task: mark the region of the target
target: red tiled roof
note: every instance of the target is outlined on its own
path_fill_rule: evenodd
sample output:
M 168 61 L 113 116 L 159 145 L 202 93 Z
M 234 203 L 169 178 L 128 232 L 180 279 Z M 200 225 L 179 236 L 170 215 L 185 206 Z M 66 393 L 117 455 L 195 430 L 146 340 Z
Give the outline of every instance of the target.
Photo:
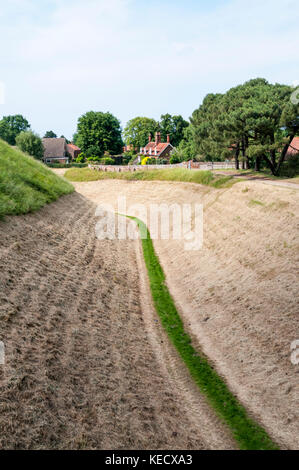
M 158 145 L 157 143 L 156 149 L 157 147 L 157 151 L 161 152 L 163 150 L 170 144 L 168 143 L 159 143 Z
M 152 141 L 148 143 L 145 147 L 146 149 L 153 148 L 156 146 L 156 143 Z
M 294 137 L 294 138 L 291 143 L 288 150 L 287 155 L 297 155 L 295 154 L 299 153 L 299 137 Z
M 141 152 L 145 155 L 155 156 L 159 156 L 168 146 L 173 146 L 169 143 L 160 143 L 156 144 L 155 142 L 149 142 L 145 147 L 143 151 Z M 149 153 L 150 149 L 152 149 L 152 153 L 151 154 Z M 158 152 L 156 153 L 155 154 L 155 149 Z
M 73 144 L 67 144 L 67 147 L 69 147 L 74 150 L 79 150 L 80 152 L 81 149 L 75 145 Z

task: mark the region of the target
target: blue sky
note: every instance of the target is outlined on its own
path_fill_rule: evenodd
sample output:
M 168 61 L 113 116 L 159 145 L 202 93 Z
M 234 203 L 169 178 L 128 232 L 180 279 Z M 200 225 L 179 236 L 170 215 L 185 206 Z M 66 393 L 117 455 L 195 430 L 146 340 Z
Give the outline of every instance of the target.
M 75 130 L 78 117 L 89 110 L 110 111 L 120 119 L 123 127 L 129 119 L 139 115 L 158 119 L 162 113 L 181 114 L 188 119 L 207 93 L 224 91 L 251 78 L 264 77 L 271 82 L 292 83 L 299 80 L 298 52 L 299 48 L 299 2 L 294 0 L 209 0 L 159 0 L 11 0 L 7 2 L 0 0 L 0 81 L 5 87 L 5 103 L 0 105 L 0 116 L 19 113 L 27 117 L 33 129 L 42 135 L 49 129 L 70 138 Z

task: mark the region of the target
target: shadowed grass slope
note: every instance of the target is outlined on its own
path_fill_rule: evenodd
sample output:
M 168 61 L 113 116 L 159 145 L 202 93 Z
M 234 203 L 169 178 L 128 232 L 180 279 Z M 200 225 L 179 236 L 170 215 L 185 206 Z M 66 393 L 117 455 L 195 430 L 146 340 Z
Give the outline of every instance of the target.
M 62 195 L 70 193 L 74 190 L 73 186 L 69 183 L 56 175 L 44 165 L 40 162 L 16 149 L 10 146 L 6 143 L 0 140 L 0 217 L 7 215 L 20 214 L 38 210 L 47 203 L 51 202 L 57 199 Z
M 87 168 L 82 169 L 72 168 L 65 173 L 65 177 L 69 180 L 75 182 L 95 181 L 105 179 L 118 179 L 134 181 L 152 181 L 156 180 L 161 181 L 169 181 L 188 182 L 202 184 L 212 186 L 217 188 L 230 186 L 236 182 L 231 176 L 213 175 L 211 171 L 193 170 L 188 170 L 181 168 L 175 168 L 156 170 L 140 170 L 132 172 L 127 171 L 121 172 L 114 172 L 108 171 L 106 172 L 98 171 Z
M 278 449 L 277 445 L 273 442 L 264 429 L 248 416 L 245 409 L 231 392 L 228 387 L 215 371 L 206 358 L 193 347 L 190 336 L 185 332 L 183 323 L 177 311 L 173 300 L 165 283 L 165 276 L 154 249 L 153 244 L 146 226 L 142 221 L 134 217 L 127 216 L 137 222 L 141 234 L 143 251 L 149 278 L 151 291 L 155 307 L 160 318 L 163 326 L 167 332 L 169 337 L 188 368 L 192 377 L 222 420 L 224 420 L 231 430 L 234 437 L 242 450 L 271 450 Z

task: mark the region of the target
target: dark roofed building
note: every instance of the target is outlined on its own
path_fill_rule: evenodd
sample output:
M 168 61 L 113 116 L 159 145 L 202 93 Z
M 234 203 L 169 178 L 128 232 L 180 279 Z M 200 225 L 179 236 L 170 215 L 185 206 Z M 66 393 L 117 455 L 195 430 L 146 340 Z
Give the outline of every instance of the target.
M 46 163 L 59 163 L 64 164 L 69 162 L 69 158 L 67 152 L 67 147 L 65 138 L 43 138 L 42 141 L 44 148 L 44 154 L 43 161 Z

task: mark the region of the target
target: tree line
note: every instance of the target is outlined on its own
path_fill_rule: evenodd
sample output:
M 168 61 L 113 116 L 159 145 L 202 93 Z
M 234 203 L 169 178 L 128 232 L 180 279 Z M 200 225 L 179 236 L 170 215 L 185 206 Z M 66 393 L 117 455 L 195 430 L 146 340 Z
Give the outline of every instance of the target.
M 290 144 L 299 131 L 299 99 L 290 100 L 294 92 L 292 87 L 280 84 L 271 84 L 261 77 L 232 88 L 225 93 L 207 94 L 202 103 L 192 114 L 188 122 L 180 115 L 163 114 L 158 121 L 148 117 L 136 117 L 128 121 L 123 130 L 120 121 L 111 113 L 90 111 L 79 117 L 76 132 L 73 137 L 73 141 L 82 151 L 81 159 L 99 159 L 105 156 L 121 154 L 124 144 L 130 146 L 132 156 L 148 143 L 148 136 L 160 131 L 162 141 L 166 141 L 168 134 L 174 149 L 170 161 L 175 162 L 187 160 L 218 160 L 234 159 L 236 168 L 254 168 L 258 171 L 262 165 L 266 165 L 274 175 L 278 175 L 285 160 Z M 0 137 L 12 145 L 17 145 L 24 151 L 38 158 L 42 158 L 43 148 L 41 138 L 31 130 L 29 122 L 21 115 L 3 117 L 0 123 Z M 47 131 L 44 137 L 57 138 L 55 132 Z
M 38 159 L 43 159 L 44 150 L 42 140 L 39 135 L 31 130 L 31 126 L 26 118 L 21 115 L 13 115 L 11 116 L 4 116 L 0 122 L 0 138 L 10 144 L 10 145 L 19 147 L 24 152 Z M 57 138 L 57 135 L 52 131 L 47 131 L 44 136 L 47 138 Z M 67 143 L 70 142 L 66 139 Z M 61 137 L 65 138 L 63 135 Z

